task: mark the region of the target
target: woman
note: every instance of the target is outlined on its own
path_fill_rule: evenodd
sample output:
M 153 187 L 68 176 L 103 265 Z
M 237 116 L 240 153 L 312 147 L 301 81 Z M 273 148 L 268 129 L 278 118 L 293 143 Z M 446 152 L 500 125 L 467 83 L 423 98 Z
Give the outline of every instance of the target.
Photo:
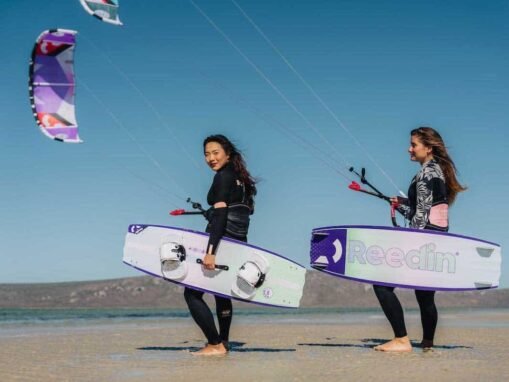
M 408 190 L 408 199 L 395 197 L 390 199 L 410 223 L 410 228 L 448 231 L 448 206 L 452 205 L 458 193 L 467 189 L 458 182 L 456 175 L 456 168 L 439 133 L 430 127 L 421 127 L 411 131 L 411 141 L 409 149 L 410 159 L 421 164 L 421 169 L 413 179 Z M 383 310 L 393 329 L 395 338 L 388 342 L 375 347 L 375 350 L 397 352 L 405 352 L 412 351 L 412 346 L 407 334 L 402 306 L 394 292 L 394 287 L 390 287 L 374 285 L 374 290 Z M 434 300 L 435 291 L 414 290 L 420 310 L 423 330 L 422 349 L 432 348 L 438 315 Z
M 208 136 L 204 141 L 204 149 L 205 159 L 210 168 L 216 172 L 212 185 L 208 193 L 207 200 L 211 207 L 207 212 L 208 223 L 206 231 L 210 234 L 203 263 L 203 267 L 209 270 L 215 270 L 215 256 L 220 241 L 223 236 L 246 242 L 250 216 L 253 212 L 254 203 L 253 199 L 256 194 L 255 181 L 248 171 L 242 155 L 232 143 L 223 135 Z M 219 325 L 219 333 L 216 328 L 211 310 L 204 301 L 202 292 L 186 288 L 184 294 L 188 307 L 193 318 L 207 338 L 207 345 L 202 349 L 192 354 L 201 355 L 218 355 L 225 354 L 228 350 L 229 331 L 232 319 L 232 304 L 231 299 L 215 296 L 217 314 Z

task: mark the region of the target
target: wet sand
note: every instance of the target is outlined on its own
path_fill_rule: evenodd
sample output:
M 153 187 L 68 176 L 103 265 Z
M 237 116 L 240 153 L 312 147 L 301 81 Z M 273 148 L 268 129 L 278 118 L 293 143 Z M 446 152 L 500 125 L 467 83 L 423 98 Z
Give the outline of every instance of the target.
M 379 313 L 342 314 L 332 313 L 237 317 L 232 330 L 233 348 L 227 356 L 207 358 L 193 356 L 189 353 L 204 343 L 200 333 L 189 318 L 162 320 L 102 320 L 91 322 L 48 323 L 35 325 L 3 324 L 0 328 L 0 380 L 5 381 L 168 381 L 333 381 L 345 380 L 368 381 L 385 381 L 397 379 L 432 382 L 441 381 L 498 381 L 509 380 L 509 368 L 507 344 L 509 339 L 509 310 L 442 313 L 440 320 L 436 348 L 430 353 L 417 348 L 409 354 L 389 354 L 373 351 L 372 347 L 388 339 L 391 333 L 388 325 Z M 419 342 L 421 332 L 417 313 L 406 314 L 409 332 L 413 341 Z

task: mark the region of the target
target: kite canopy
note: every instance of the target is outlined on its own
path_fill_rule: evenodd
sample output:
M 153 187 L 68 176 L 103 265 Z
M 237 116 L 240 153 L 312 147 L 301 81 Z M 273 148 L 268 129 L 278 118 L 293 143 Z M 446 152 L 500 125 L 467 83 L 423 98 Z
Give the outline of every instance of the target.
M 123 25 L 119 18 L 118 14 L 118 10 L 119 4 L 118 0 L 80 0 L 80 2 L 86 11 L 93 16 L 105 22 L 116 25 Z
M 78 135 L 78 128 L 76 120 L 74 100 L 75 96 L 74 61 L 74 52 L 76 31 L 60 29 L 44 31 L 37 39 L 33 50 L 29 70 L 29 91 L 31 106 L 37 123 L 44 134 L 50 138 L 60 141 L 72 143 L 82 142 Z

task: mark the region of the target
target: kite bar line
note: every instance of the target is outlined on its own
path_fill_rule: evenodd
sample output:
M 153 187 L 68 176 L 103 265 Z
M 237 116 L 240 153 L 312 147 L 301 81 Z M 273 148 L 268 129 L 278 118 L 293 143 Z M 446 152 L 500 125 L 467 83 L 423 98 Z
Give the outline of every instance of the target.
M 343 129 L 368 158 L 379 170 L 396 189 L 400 194 L 405 195 L 397 186 L 393 180 L 371 155 L 369 152 L 338 117 L 309 83 L 297 70 L 281 51 L 262 30 L 239 4 L 234 0 L 231 1 L 244 17 L 266 42 L 275 52 L 294 74 L 310 92 L 313 96 L 330 115 L 339 127 Z
M 119 128 L 124 131 L 124 132 L 137 147 L 142 154 L 168 179 L 174 183 L 174 185 L 182 191 L 184 190 L 176 180 L 168 174 L 157 160 L 140 144 L 134 136 L 125 126 L 122 122 L 105 104 L 90 88 L 83 80 L 78 81 L 83 87 L 94 99 L 105 111 L 111 118 Z M 180 200 L 186 200 L 181 196 L 172 192 L 173 196 Z
M 297 107 L 274 83 L 247 55 L 243 52 L 223 30 L 214 22 L 210 16 L 192 0 L 188 0 L 191 4 L 207 21 L 228 43 L 255 71 L 283 100 L 305 123 L 341 160 L 348 165 L 350 165 L 344 156 L 333 146 L 329 140 L 325 138 L 321 132 L 311 123 Z
M 196 160 L 186 148 L 181 141 L 174 130 L 163 117 L 159 111 L 145 94 L 123 70 L 102 50 L 91 40 L 85 36 L 81 37 L 86 40 L 108 63 L 127 83 L 139 96 L 155 117 L 159 123 L 180 148 L 188 158 L 195 168 L 199 170 L 200 166 Z
M 395 203 L 391 201 L 391 198 L 383 194 L 366 179 L 365 176 L 366 172 L 364 167 L 363 169 L 362 167 L 360 175 L 352 166 L 349 170 L 358 176 L 363 184 L 365 184 L 374 191 L 369 191 L 362 188 L 358 183 L 354 181 L 348 186 L 351 190 L 374 196 L 386 201 L 390 204 L 391 208 L 391 221 L 394 227 L 399 227 L 396 220 L 396 209 L 400 203 Z
M 334 159 L 331 154 L 322 150 L 316 145 L 304 137 L 298 134 L 273 116 L 256 107 L 252 102 L 248 100 L 240 94 L 235 92 L 224 84 L 214 79 L 200 69 L 198 68 L 194 68 L 212 87 L 221 91 L 226 94 L 234 102 L 249 110 L 255 115 L 260 118 L 268 124 L 273 126 L 289 137 L 291 139 L 297 144 L 304 148 L 309 149 L 312 156 L 321 162 L 330 169 L 349 181 L 351 180 L 348 175 L 348 173 L 336 164 L 337 160 Z

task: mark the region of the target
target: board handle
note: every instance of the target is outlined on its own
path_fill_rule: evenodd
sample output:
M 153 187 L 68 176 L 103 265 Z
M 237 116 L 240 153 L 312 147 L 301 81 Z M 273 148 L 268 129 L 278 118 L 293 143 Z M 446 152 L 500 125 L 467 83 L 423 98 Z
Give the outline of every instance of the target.
M 229 266 L 225 265 L 216 264 L 215 267 L 215 269 L 227 271 L 229 270 Z M 203 260 L 201 259 L 196 259 L 196 263 L 201 264 L 203 264 Z

